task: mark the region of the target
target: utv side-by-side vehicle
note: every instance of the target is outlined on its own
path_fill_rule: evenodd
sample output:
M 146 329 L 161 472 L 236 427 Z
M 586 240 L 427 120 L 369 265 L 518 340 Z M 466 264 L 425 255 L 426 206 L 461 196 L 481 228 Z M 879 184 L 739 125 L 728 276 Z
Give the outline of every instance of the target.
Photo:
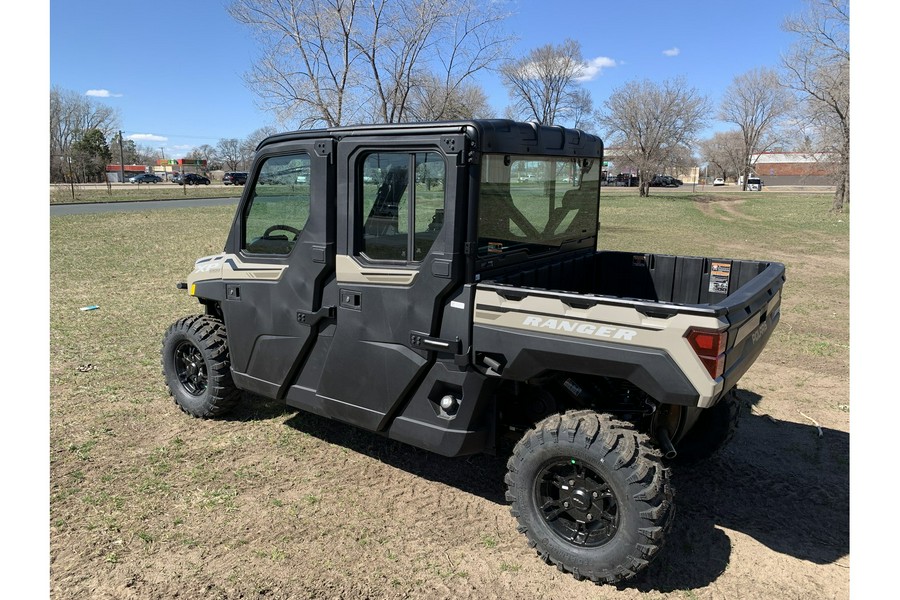
M 784 267 L 777 262 L 597 250 L 603 143 L 598 137 L 578 130 L 501 120 L 472 121 L 361 126 L 294 132 L 271 136 L 260 144 L 222 254 L 198 259 L 183 287 L 203 305 L 203 314 L 180 319 L 165 334 L 161 358 L 169 391 L 183 411 L 198 417 L 215 417 L 230 409 L 245 391 L 451 457 L 498 450 L 511 435 L 518 439 L 508 461 L 506 497 L 520 529 L 543 559 L 578 577 L 609 583 L 631 578 L 655 558 L 674 514 L 669 461 L 710 456 L 729 438 L 739 411 L 734 387 L 765 346 L 779 320 Z

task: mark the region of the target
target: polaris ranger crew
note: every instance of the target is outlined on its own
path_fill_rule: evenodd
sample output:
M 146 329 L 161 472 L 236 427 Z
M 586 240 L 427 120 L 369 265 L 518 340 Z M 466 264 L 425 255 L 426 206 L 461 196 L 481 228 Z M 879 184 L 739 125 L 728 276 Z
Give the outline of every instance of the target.
M 180 408 L 196 417 L 215 417 L 231 408 L 244 390 L 447 456 L 494 452 L 509 435 L 517 438 L 505 479 L 512 514 L 540 557 L 579 578 L 612 583 L 635 576 L 657 555 L 675 512 L 668 462 L 676 457 L 698 459 L 713 453 L 728 439 L 739 413 L 734 388 L 764 347 L 779 319 L 784 266 L 776 262 L 597 250 L 603 142 L 580 130 L 503 120 L 470 121 L 359 126 L 286 133 L 267 138 L 260 145 L 222 253 L 197 260 L 183 287 L 203 305 L 203 313 L 178 320 L 165 335 L 161 355 L 167 387 Z

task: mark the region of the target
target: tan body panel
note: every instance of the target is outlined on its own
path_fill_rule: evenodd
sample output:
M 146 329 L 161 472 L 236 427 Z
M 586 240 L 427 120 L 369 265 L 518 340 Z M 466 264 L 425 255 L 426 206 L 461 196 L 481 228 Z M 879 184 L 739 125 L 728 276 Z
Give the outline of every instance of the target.
M 690 327 L 719 330 L 727 328 L 727 322 L 712 316 L 677 314 L 669 318 L 649 317 L 640 313 L 634 307 L 597 304 L 588 308 L 575 308 L 566 304 L 562 300 L 545 295 L 530 295 L 517 300 L 507 299 L 493 291 L 476 289 L 474 323 L 555 336 L 570 337 L 664 350 L 676 363 L 700 395 L 698 406 L 707 407 L 722 390 L 723 379 L 713 380 L 684 337 Z
M 193 284 L 203 281 L 220 280 L 238 280 L 245 279 L 278 281 L 288 266 L 282 265 L 243 262 L 239 255 L 222 253 L 217 255 L 200 258 L 195 262 L 194 269 L 189 275 L 187 283 L 190 289 Z
M 406 268 L 378 268 L 360 265 L 353 257 L 344 255 L 336 255 L 336 277 L 338 284 L 373 284 L 399 286 L 408 286 L 412 284 L 419 271 Z

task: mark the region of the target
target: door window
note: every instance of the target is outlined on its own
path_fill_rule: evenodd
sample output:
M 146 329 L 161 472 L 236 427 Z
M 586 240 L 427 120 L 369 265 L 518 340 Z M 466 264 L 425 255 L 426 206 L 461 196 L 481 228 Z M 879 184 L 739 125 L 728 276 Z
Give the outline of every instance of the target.
M 430 250 L 443 226 L 446 166 L 441 155 L 435 152 L 376 152 L 365 155 L 360 167 L 362 187 L 358 206 L 361 211 L 357 248 L 367 259 L 378 261 L 421 262 Z
M 308 220 L 310 203 L 310 156 L 304 153 L 272 157 L 265 160 L 251 194 L 249 203 L 244 215 L 242 248 L 246 253 L 286 255 L 290 253 Z

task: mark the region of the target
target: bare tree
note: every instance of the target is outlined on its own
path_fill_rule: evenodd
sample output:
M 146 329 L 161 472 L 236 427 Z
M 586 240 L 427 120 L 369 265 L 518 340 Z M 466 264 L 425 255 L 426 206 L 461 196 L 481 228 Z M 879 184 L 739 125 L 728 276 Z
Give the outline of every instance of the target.
M 679 145 L 672 148 L 661 172 L 673 176 L 683 176 L 690 177 L 692 173 L 692 169 L 699 163 L 692 147 L 687 145 Z
M 261 141 L 266 138 L 280 132 L 273 126 L 265 126 L 252 131 L 241 143 L 242 153 L 246 161 L 244 168 L 248 170 L 255 155 L 256 149 Z
M 242 145 L 237 138 L 223 138 L 218 141 L 216 148 L 216 153 L 217 157 L 222 163 L 227 170 L 234 171 L 238 170 L 240 165 L 243 164 L 245 158 L 242 151 Z
M 699 145 L 702 159 L 707 162 L 717 176 L 721 176 L 723 180 L 730 178 L 737 180 L 746 162 L 746 158 L 743 137 L 739 131 L 727 131 L 717 133 L 707 140 L 702 140 Z
M 549 125 L 569 121 L 584 121 L 585 115 L 593 111 L 589 93 L 581 87 L 580 78 L 583 74 L 584 64 L 580 43 L 568 38 L 560 46 L 546 45 L 535 49 L 519 59 L 511 60 L 501 67 L 500 71 L 503 84 L 507 89 L 512 103 L 507 112 L 509 116 L 524 120 L 532 120 Z
M 481 4 L 472 0 L 265 0 L 237 0 L 228 9 L 233 18 L 253 29 L 263 48 L 263 55 L 246 79 L 262 100 L 264 107 L 275 109 L 279 121 L 300 127 L 345 125 L 357 121 L 403 122 L 410 119 L 409 103 L 412 90 L 422 78 L 431 75 L 442 79 L 444 94 L 452 95 L 477 72 L 490 67 L 502 56 L 507 40 L 499 23 L 506 17 L 497 3 Z
M 221 168 L 222 159 L 220 158 L 218 148 L 208 144 L 204 144 L 196 148 L 195 148 L 188 154 L 187 158 L 206 160 L 207 170 L 216 170 Z M 227 140 L 220 140 L 220 144 Z
M 153 146 L 145 144 L 135 145 L 136 159 L 133 164 L 150 165 L 154 164 L 159 156 L 159 149 Z
M 119 116 L 116 110 L 84 95 L 54 86 L 50 93 L 50 181 L 64 181 L 69 168 L 67 163 L 71 160 L 72 145 L 81 139 L 88 131 L 99 130 L 105 139 L 109 139 L 112 133 L 118 128 Z
M 452 92 L 446 88 L 446 81 L 434 76 L 426 76 L 417 85 L 412 88 L 407 111 L 411 119 L 417 121 L 434 121 L 475 118 L 491 118 L 492 112 L 486 94 L 481 87 L 472 83 L 465 83 L 456 87 Z
M 671 164 L 676 156 L 684 153 L 684 149 L 693 145 L 697 133 L 706 124 L 709 107 L 709 101 L 695 89 L 688 86 L 682 77 L 658 83 L 648 81 L 632 81 L 613 91 L 597 118 L 609 138 L 608 145 L 615 148 L 615 152 L 638 169 L 640 196 L 648 196 L 651 177 Z
M 833 175 L 837 185 L 832 207 L 832 211 L 841 211 L 850 199 L 849 177 L 850 143 L 850 112 L 849 73 L 850 63 L 849 40 L 849 0 L 805 0 L 806 10 L 804 14 L 786 19 L 783 26 L 785 30 L 800 37 L 782 61 L 787 85 L 801 95 L 801 115 L 813 128 L 819 149 L 835 156 Z
M 579 129 L 588 130 L 593 129 L 596 124 L 594 119 L 595 111 L 593 100 L 589 91 L 584 89 L 580 89 L 573 94 L 571 108 L 571 116 L 572 126 Z
M 766 68 L 757 68 L 736 77 L 727 89 L 721 103 L 718 116 L 720 120 L 737 125 L 742 136 L 744 163 L 741 168 L 742 181 L 744 190 L 752 167 L 751 155 L 767 151 L 778 141 L 777 130 L 782 121 L 791 113 L 793 106 L 793 97 L 780 83 L 776 71 Z

